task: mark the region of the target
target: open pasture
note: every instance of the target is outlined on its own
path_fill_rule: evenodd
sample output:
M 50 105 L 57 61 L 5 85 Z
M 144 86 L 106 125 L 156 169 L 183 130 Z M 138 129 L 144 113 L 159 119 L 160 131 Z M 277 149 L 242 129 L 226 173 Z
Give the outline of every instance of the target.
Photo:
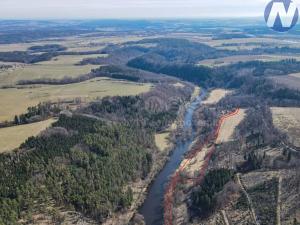
M 267 62 L 274 61 L 278 61 L 286 59 L 291 59 L 291 58 L 295 59 L 299 61 L 300 60 L 300 56 L 286 55 L 238 55 L 234 56 L 231 56 L 214 59 L 212 59 L 204 60 L 200 61 L 198 65 L 212 67 L 220 66 L 224 66 L 240 62 L 255 61 L 262 61 Z
M 203 100 L 203 104 L 212 105 L 212 104 L 216 104 L 223 98 L 227 95 L 232 93 L 232 91 L 224 89 L 214 89 L 216 90 L 212 90 L 209 94 L 208 97 L 204 102 Z
M 55 122 L 57 120 L 53 119 L 48 119 L 50 120 L 47 120 L 35 123 L 17 126 L 5 128 L 0 128 L 0 153 L 1 153 L 13 150 L 17 148 L 29 137 L 38 135 L 40 132 L 51 126 L 51 124 Z
M 89 73 L 93 69 L 100 66 L 94 65 L 77 65 L 82 59 L 89 58 L 104 57 L 107 55 L 97 54 L 91 55 L 72 55 L 60 56 L 56 57 L 51 60 L 38 63 L 34 64 L 18 64 L 11 69 L 4 71 L 0 72 L 0 82 L 1 86 L 14 85 L 21 80 L 49 79 L 61 79 L 65 77 L 75 77 Z
M 64 85 L 39 85 L 23 86 L 16 88 L 0 89 L 0 105 L 2 106 L 0 109 L 0 121 L 12 120 L 14 116 L 26 112 L 28 107 L 37 105 L 38 103 L 48 101 L 54 102 L 72 100 L 79 98 L 83 101 L 87 102 L 90 101 L 107 96 L 116 96 L 135 95 L 149 91 L 153 85 L 149 84 L 142 84 L 130 82 L 101 78 L 98 78 L 90 80 L 84 82 Z

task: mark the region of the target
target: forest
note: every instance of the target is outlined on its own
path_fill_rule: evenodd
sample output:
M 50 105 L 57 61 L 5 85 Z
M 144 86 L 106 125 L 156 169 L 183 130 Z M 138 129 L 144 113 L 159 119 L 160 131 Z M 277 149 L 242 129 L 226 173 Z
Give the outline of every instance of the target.
M 211 68 L 203 66 L 199 66 L 191 64 L 161 63 L 161 60 L 151 58 L 149 59 L 145 56 L 138 57 L 128 62 L 128 66 L 153 72 L 165 74 L 179 78 L 207 88 L 216 88 L 220 87 L 224 88 L 239 89 L 241 93 L 256 96 L 265 100 L 268 100 L 271 104 L 284 106 L 285 105 L 300 105 L 300 92 L 296 90 L 292 90 L 283 86 L 277 85 L 267 78 L 270 74 L 279 76 L 300 71 L 300 63 L 293 60 L 284 60 L 277 62 L 265 62 L 253 61 L 242 63 L 242 62 L 218 68 Z
M 61 115 L 58 121 L 49 129 L 39 136 L 29 138 L 21 147 L 21 151 L 0 155 L 0 169 L 3 174 L 0 178 L 0 223 L 5 225 L 16 224 L 18 220 L 22 218 L 30 222 L 30 216 L 36 213 L 45 213 L 46 209 L 41 206 L 48 205 L 52 202 L 67 209 L 79 211 L 84 215 L 100 222 L 104 220 L 113 213 L 127 208 L 131 205 L 133 198 L 131 188 L 126 186 L 131 182 L 146 178 L 152 166 L 152 156 L 156 150 L 154 143 L 154 132 L 162 129 L 173 121 L 176 117 L 178 107 L 172 109 L 155 111 L 147 110 L 144 98 L 138 97 L 116 97 L 114 98 L 106 98 L 102 101 L 93 103 L 87 108 L 83 110 L 85 113 L 90 112 L 89 116 L 85 114 Z
M 217 170 L 212 170 L 208 172 L 204 179 L 203 183 L 198 188 L 198 189 L 193 191 L 191 195 L 192 203 L 190 207 L 192 211 L 198 215 L 203 215 L 201 216 L 206 217 L 213 213 L 216 208 L 216 197 L 219 191 L 223 190 L 224 185 L 230 181 L 233 178 L 234 172 L 230 170 L 224 169 L 219 169 Z

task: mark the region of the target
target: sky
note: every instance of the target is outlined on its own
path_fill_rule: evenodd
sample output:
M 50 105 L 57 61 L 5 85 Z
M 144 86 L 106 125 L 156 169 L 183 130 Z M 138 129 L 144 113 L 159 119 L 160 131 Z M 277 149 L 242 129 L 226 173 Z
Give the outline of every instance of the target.
M 119 18 L 198 18 L 235 17 L 257 17 L 262 16 L 266 5 L 271 0 L 0 0 L 0 18 L 3 19 L 84 19 Z

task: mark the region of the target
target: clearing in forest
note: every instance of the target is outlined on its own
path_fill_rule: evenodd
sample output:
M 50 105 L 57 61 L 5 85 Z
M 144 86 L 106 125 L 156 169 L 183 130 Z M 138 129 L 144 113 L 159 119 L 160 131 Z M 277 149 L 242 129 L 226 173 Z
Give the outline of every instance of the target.
M 228 94 L 232 93 L 232 91 L 224 89 L 216 89 L 212 91 L 209 94 L 208 98 L 204 101 L 203 100 L 203 104 L 215 104 L 217 103 Z
M 220 129 L 219 135 L 216 141 L 216 144 L 220 144 L 222 143 L 229 142 L 231 139 L 237 126 L 240 124 L 245 117 L 246 115 L 246 110 L 244 109 L 240 109 L 237 114 L 226 119 L 222 125 Z
M 294 145 L 298 147 L 300 147 L 300 108 L 284 107 L 275 107 L 271 108 L 273 118 L 273 122 L 276 127 L 280 130 L 288 135 L 289 139 L 290 142 Z

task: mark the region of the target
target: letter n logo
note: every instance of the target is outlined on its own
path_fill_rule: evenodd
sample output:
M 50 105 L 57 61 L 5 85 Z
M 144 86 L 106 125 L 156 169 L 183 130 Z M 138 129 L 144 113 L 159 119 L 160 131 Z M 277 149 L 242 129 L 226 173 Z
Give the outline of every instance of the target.
M 267 24 L 267 26 L 276 31 L 281 32 L 285 32 L 289 30 L 296 25 L 297 21 L 298 21 L 299 13 L 298 9 L 295 3 L 292 2 L 292 0 L 273 0 L 266 6 L 265 13 L 265 20 Z

